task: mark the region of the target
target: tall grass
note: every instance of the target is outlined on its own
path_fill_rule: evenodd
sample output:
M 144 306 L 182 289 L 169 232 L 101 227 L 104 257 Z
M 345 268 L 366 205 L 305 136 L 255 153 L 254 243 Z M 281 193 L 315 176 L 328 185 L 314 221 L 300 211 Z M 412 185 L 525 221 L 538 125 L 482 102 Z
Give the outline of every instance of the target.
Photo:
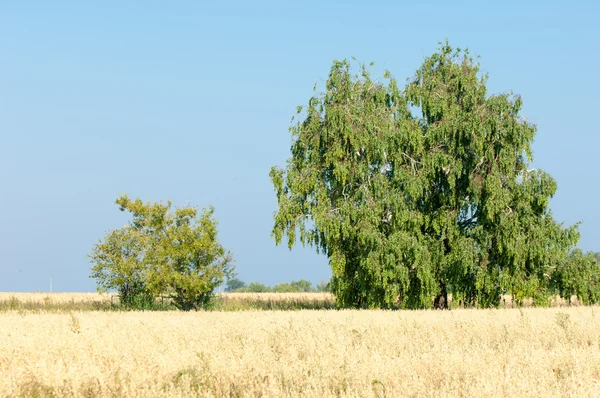
M 5 311 L 58 311 L 62 312 L 77 311 L 97 311 L 110 310 L 113 296 L 109 294 L 103 295 L 96 293 L 12 293 L 0 292 L 0 312 Z
M 0 293 L 0 311 L 51 311 L 58 312 L 81 311 L 113 311 L 136 310 L 175 310 L 168 298 L 156 298 L 153 305 L 149 305 L 144 301 L 138 306 L 125 306 L 121 305 L 117 295 L 113 294 L 83 293 Z M 210 304 L 206 309 L 216 311 L 267 310 L 278 310 L 327 309 L 335 308 L 334 297 L 328 293 L 225 293 L 216 294 Z
M 121 306 L 117 295 L 113 294 L 83 293 L 0 293 L 0 312 L 17 310 L 26 311 L 50 311 L 59 312 L 82 311 L 112 311 L 145 310 L 160 311 L 175 310 L 168 298 L 157 297 L 150 306 L 144 299 L 139 306 Z M 214 295 L 212 302 L 204 309 L 214 311 L 272 310 L 284 311 L 310 309 L 336 309 L 334 296 L 329 293 L 221 293 Z M 552 307 L 566 307 L 579 305 L 576 296 L 569 302 L 559 297 L 552 297 L 548 304 Z M 501 308 L 516 308 L 517 306 L 509 296 L 505 296 L 501 303 Z M 532 300 L 525 300 L 524 307 L 532 306 Z
M 319 397 L 352 396 L 368 397 L 473 396 L 495 397 L 499 396 L 532 397 L 596 396 L 600 390 L 600 307 L 574 307 L 569 308 L 433 311 L 333 311 L 159 312 L 108 312 L 34 313 L 9 311 L 0 313 L 0 396 L 72 397 L 77 396 L 159 397 L 164 396 L 265 397 Z

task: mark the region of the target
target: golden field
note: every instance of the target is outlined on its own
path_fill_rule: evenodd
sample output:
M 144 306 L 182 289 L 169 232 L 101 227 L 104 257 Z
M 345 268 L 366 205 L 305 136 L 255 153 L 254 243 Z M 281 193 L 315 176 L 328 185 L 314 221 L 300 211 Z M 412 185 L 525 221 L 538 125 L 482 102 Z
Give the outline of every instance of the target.
M 0 292 L 0 301 L 5 301 L 13 299 L 23 302 L 34 303 L 49 303 L 86 302 L 106 302 L 110 303 L 111 297 L 116 294 L 110 293 L 103 294 L 97 293 L 62 293 L 30 292 L 24 293 Z
M 18 293 L 0 292 L 0 311 L 13 310 L 38 310 L 69 311 L 110 310 L 115 308 L 111 305 L 119 304 L 118 295 L 111 293 Z M 218 293 L 212 309 L 226 311 L 251 310 L 288 310 L 311 309 L 330 309 L 335 308 L 335 300 L 333 295 L 329 293 Z M 571 297 L 571 303 L 557 296 L 550 298 L 549 306 L 554 307 L 568 307 L 579 304 L 576 296 Z M 507 294 L 503 299 L 500 306 L 504 308 L 513 308 L 518 307 Z M 523 303 L 524 307 L 529 307 L 533 304 L 531 299 L 527 299 Z M 168 305 L 168 298 L 162 303 Z M 450 302 L 452 302 L 452 298 L 449 294 Z M 162 302 L 158 298 L 158 303 Z
M 96 293 L 14 293 L 0 292 L 0 312 L 10 310 L 41 311 L 103 311 L 119 309 L 119 296 L 113 293 L 100 294 Z M 329 293 L 217 293 L 210 309 L 225 311 L 252 310 L 288 310 L 311 309 L 330 309 L 335 307 L 334 297 Z M 156 298 L 155 309 L 175 309 L 169 306 L 170 298 Z
M 571 308 L 429 311 L 327 311 L 165 312 L 92 312 L 57 313 L 18 311 L 0 311 L 0 397 L 37 396 L 103 396 L 110 397 L 208 396 L 263 397 L 301 396 L 310 397 L 345 396 L 375 397 L 468 396 L 486 397 L 597 396 L 600 389 L 600 307 L 571 307 Z
M 25 293 L 0 292 L 0 301 L 15 299 L 24 302 L 32 302 L 39 303 L 50 302 L 54 303 L 69 302 L 110 302 L 111 298 L 117 294 L 113 293 L 44 293 L 46 292 L 33 293 L 29 292 Z M 219 296 L 252 300 L 254 299 L 269 300 L 333 300 L 333 296 L 329 293 L 220 293 Z

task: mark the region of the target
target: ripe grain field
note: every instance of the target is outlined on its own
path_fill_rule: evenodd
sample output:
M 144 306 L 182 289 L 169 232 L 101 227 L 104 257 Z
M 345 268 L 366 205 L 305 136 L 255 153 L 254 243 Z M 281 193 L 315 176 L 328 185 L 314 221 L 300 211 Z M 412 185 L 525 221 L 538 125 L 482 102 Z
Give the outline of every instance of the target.
M 432 396 L 596 396 L 600 390 L 600 307 L 572 307 L 570 308 L 428 311 L 323 311 L 167 312 L 84 312 L 4 311 L 0 315 L 0 396 L 115 396 L 120 397 L 191 396 L 279 397 L 286 396 L 324 397 L 331 396 L 411 397 Z
M 0 312 L 12 310 L 65 312 L 63 311 L 102 311 L 119 309 L 119 296 L 113 293 L 18 293 L 0 292 Z M 330 309 L 335 308 L 334 296 L 329 293 L 217 293 L 209 309 L 221 311 L 258 310 L 288 310 L 311 309 Z M 168 298 L 156 298 L 156 309 L 176 309 L 170 306 Z
M 0 312 L 10 310 L 69 311 L 109 310 L 115 308 L 111 305 L 119 302 L 118 295 L 111 293 L 49 293 L 45 292 L 27 293 L 0 292 Z M 216 293 L 216 304 L 212 309 L 225 311 L 277 309 L 281 310 L 292 309 L 335 309 L 335 300 L 333 295 L 329 293 L 312 293 Z M 576 296 L 572 296 L 570 302 L 556 296 L 550 298 L 549 307 L 567 307 L 580 305 Z M 504 295 L 501 304 L 501 308 L 517 308 L 510 295 Z M 523 304 L 525 308 L 532 306 L 532 299 L 526 299 Z M 453 296 L 449 295 L 451 304 Z

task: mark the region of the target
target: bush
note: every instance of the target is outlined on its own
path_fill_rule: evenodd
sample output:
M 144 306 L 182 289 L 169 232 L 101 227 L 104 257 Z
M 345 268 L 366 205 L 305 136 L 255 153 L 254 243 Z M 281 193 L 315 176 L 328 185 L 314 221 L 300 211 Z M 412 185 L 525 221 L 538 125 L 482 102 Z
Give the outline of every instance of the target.
M 227 292 L 231 292 L 236 291 L 242 289 L 246 286 L 245 282 L 237 278 L 232 278 L 227 280 L 225 291 Z
M 132 221 L 121 229 L 112 231 L 100 242 L 93 247 L 90 257 L 93 264 L 91 276 L 97 280 L 99 291 L 117 290 L 124 305 L 134 306 L 145 305 L 143 297 L 168 295 L 177 309 L 188 310 L 204 308 L 209 302 L 216 287 L 233 272 L 232 258 L 229 252 L 222 247 L 217 238 L 217 224 L 212 207 L 204 210 L 199 214 L 197 209 L 189 206 L 171 210 L 171 203 L 145 203 L 138 199 L 132 201 L 125 195 L 116 200 L 122 211 L 126 210 L 132 214 Z
M 259 293 L 272 292 L 271 288 L 261 283 L 251 282 L 248 286 L 242 289 L 237 290 L 243 292 L 255 293 Z
M 326 292 L 330 292 L 330 285 L 324 281 L 321 281 L 316 287 L 316 291 L 319 292 L 323 293 Z

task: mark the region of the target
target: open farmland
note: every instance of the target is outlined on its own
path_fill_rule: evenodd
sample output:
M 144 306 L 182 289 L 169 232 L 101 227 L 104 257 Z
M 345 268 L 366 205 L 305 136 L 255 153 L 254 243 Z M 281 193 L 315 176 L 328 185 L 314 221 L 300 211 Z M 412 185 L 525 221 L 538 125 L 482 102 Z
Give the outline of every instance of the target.
M 20 310 L 29 311 L 68 311 L 119 310 L 118 303 L 118 295 L 110 293 L 103 294 L 93 293 L 20 293 L 0 292 L 0 311 Z M 261 310 L 290 310 L 313 309 L 335 309 L 335 300 L 333 295 L 329 293 L 218 293 L 210 309 L 220 311 Z M 554 307 L 565 307 L 580 304 L 575 295 L 571 299 L 571 303 L 557 296 L 550 298 L 549 306 Z M 508 295 L 503 297 L 500 304 L 501 308 L 513 308 L 517 306 Z M 167 299 L 162 304 L 158 298 L 156 309 L 169 309 Z M 523 305 L 529 308 L 532 304 L 532 299 L 525 299 Z
M 596 396 L 600 388 L 600 307 L 570 307 L 572 308 L 432 311 L 311 311 L 181 312 L 87 312 L 57 313 L 21 311 L 0 312 L 0 396 L 244 396 L 255 397 L 303 396 L 312 397 L 335 396 Z
M 14 293 L 0 292 L 0 311 L 20 310 L 29 311 L 79 311 L 102 310 L 102 311 L 120 309 L 118 295 L 110 293 L 103 294 L 93 293 Z M 329 293 L 221 293 L 216 295 L 209 309 L 221 311 L 258 310 L 288 310 L 311 309 L 330 309 L 335 307 L 334 297 Z M 157 298 L 155 309 L 175 309 L 169 306 L 169 299 Z

